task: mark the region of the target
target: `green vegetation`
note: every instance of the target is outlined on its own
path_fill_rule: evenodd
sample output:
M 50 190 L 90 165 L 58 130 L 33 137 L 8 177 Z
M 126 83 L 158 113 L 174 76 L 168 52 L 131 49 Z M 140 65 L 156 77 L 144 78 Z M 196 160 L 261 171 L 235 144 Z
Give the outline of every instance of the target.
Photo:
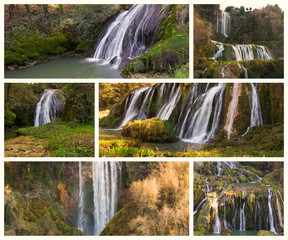
M 80 166 L 78 162 L 33 162 L 5 162 L 4 213 L 5 211 L 4 227 L 5 235 L 84 235 L 84 233 L 74 227 L 78 225 L 79 183 L 78 171 Z M 113 218 L 108 222 L 100 235 L 189 235 L 189 162 L 120 162 L 122 171 L 121 180 L 123 184 L 119 184 L 118 192 L 117 211 Z M 92 167 L 92 162 L 81 162 L 83 180 L 84 202 L 83 206 L 86 218 L 85 227 L 94 227 L 93 217 L 94 213 L 94 195 Z M 86 233 L 88 234 L 95 234 L 91 228 Z M 99 181 L 108 181 L 107 178 Z
M 94 125 L 84 125 L 74 122 L 67 122 L 55 121 L 40 127 L 31 127 L 19 129 L 16 131 L 20 134 L 25 135 L 30 135 L 42 139 L 47 139 L 47 142 L 45 146 L 50 153 L 50 157 L 90 157 L 94 156 Z
M 131 156 L 140 155 L 151 156 L 207 157 L 282 157 L 284 152 L 284 127 L 283 129 L 284 99 L 283 84 L 271 83 L 262 83 L 257 86 L 261 108 L 261 112 L 264 125 L 254 127 L 244 136 L 242 136 L 250 125 L 251 119 L 251 95 L 252 91 L 251 84 L 247 83 L 243 83 L 239 85 L 239 95 L 237 113 L 235 116 L 231 135 L 231 139 L 227 139 L 227 119 L 229 106 L 232 100 L 233 84 L 227 84 L 223 95 L 223 108 L 221 113 L 218 132 L 216 136 L 202 146 L 183 150 L 179 148 L 179 152 L 173 151 L 161 150 L 161 143 L 172 142 L 164 139 L 169 139 L 176 124 L 177 123 L 184 104 L 187 99 L 187 95 L 194 83 L 187 84 L 180 83 L 181 97 L 177 105 L 168 120 L 171 125 L 168 129 L 172 130 L 167 132 L 164 122 L 157 123 L 155 116 L 161 100 L 159 97 L 159 89 L 160 85 L 154 85 L 154 94 L 149 104 L 149 109 L 145 109 L 148 118 L 153 118 L 147 120 L 130 122 L 122 131 L 122 138 L 119 136 L 110 137 L 100 136 L 100 156 Z M 129 95 L 126 91 L 129 91 L 128 84 L 124 84 L 115 86 L 115 97 L 121 92 L 123 97 L 113 106 L 108 115 L 99 119 L 99 126 L 103 128 L 119 128 L 125 113 L 125 104 Z M 111 84 L 103 84 L 101 87 L 100 102 L 104 107 L 107 103 L 114 102 L 113 93 Z M 159 142 L 159 149 L 155 146 L 146 142 Z M 206 84 L 199 84 L 199 90 L 204 91 Z M 138 103 L 140 109 L 141 101 L 146 97 L 144 93 Z M 156 140 L 155 135 L 160 137 Z M 208 128 L 213 124 L 210 122 Z
M 188 70 L 182 68 L 185 64 L 186 68 L 189 61 L 189 5 L 170 5 L 168 10 L 164 15 L 153 38 L 153 46 L 144 54 L 128 64 L 122 71 L 122 76 L 130 78 L 134 78 L 134 74 L 143 73 L 148 74 L 162 72 L 168 73 L 170 77 L 185 78 L 189 75 L 189 67 Z
M 173 131 L 173 127 L 171 123 L 166 120 L 162 120 L 159 118 L 152 118 L 147 120 L 139 121 L 135 120 L 126 124 L 121 131 L 121 135 L 124 137 L 130 137 L 138 139 L 142 141 L 143 142 L 154 142 L 158 143 L 167 142 L 175 142 L 179 139 L 174 135 Z
M 224 10 L 229 13 L 232 20 L 230 26 L 230 35 L 226 38 L 221 32 L 221 14 L 220 5 L 214 4 L 198 4 L 194 6 L 194 77 L 199 78 L 245 78 L 244 69 L 239 67 L 238 62 L 235 61 L 235 55 L 231 45 L 240 44 L 253 44 L 262 45 L 270 50 L 276 60 L 262 60 L 258 59 L 239 62 L 247 69 L 249 78 L 284 78 L 284 63 L 283 59 L 284 55 L 283 41 L 284 31 L 284 17 L 283 12 L 278 5 L 268 5 L 260 9 L 245 9 L 243 5 L 239 8 L 230 6 Z M 219 50 L 217 46 L 210 41 L 215 40 L 223 43 L 225 48 L 221 57 L 216 58 L 217 63 L 210 58 Z M 253 48 L 254 55 L 257 56 L 255 45 Z
M 107 22 L 119 12 L 119 6 L 115 5 L 64 5 L 48 4 L 38 5 L 28 4 L 24 5 L 20 4 L 16 5 L 5 5 L 5 66 L 16 65 L 25 65 L 30 59 L 41 60 L 51 55 L 61 56 L 67 54 L 69 51 L 86 52 L 92 49 L 103 28 Z
M 33 137 L 27 138 L 21 137 L 9 140 L 5 144 L 5 150 L 9 156 L 15 154 L 21 157 L 21 150 L 23 156 L 28 156 L 38 151 L 41 156 L 44 149 L 46 150 L 45 156 L 60 157 L 90 157 L 94 156 L 94 84 L 86 83 L 82 84 L 62 83 L 49 84 L 41 83 L 36 84 L 8 83 L 5 86 L 5 128 L 10 128 L 12 127 L 19 128 L 16 133 Z M 46 125 L 39 127 L 28 127 L 34 124 L 35 109 L 40 97 L 44 90 L 49 88 L 60 89 L 59 94 L 65 104 L 64 109 L 59 119 Z M 37 138 L 42 140 L 37 142 Z M 46 141 L 45 146 L 42 144 Z
M 192 148 L 185 152 L 179 152 L 175 153 L 167 152 L 162 152 L 155 148 L 151 148 L 144 143 L 137 141 L 118 138 L 116 136 L 106 137 L 100 137 L 99 142 L 99 152 L 100 156 L 113 157 L 284 157 L 283 140 L 283 126 L 274 127 L 268 126 L 258 126 L 260 127 L 255 127 L 240 141 L 227 140 L 217 143 L 208 143 L 198 150 Z
M 5 162 L 5 186 L 4 191 L 5 201 L 4 205 L 5 219 L 4 227 L 5 235 L 84 235 L 84 233 L 76 228 L 71 226 L 70 220 L 72 215 L 70 209 L 77 207 L 75 200 L 77 195 L 75 189 L 69 187 L 70 183 L 76 180 L 73 174 L 74 167 L 79 165 L 52 162 L 46 163 L 32 162 Z M 58 172 L 60 177 L 58 179 Z
M 218 167 L 219 162 L 202 162 L 198 161 L 194 163 L 194 183 L 193 187 L 194 193 L 194 210 L 199 206 L 196 213 L 194 215 L 194 235 L 206 235 L 212 233 L 215 220 L 215 205 L 217 208 L 217 212 L 220 222 L 225 217 L 227 225 L 221 224 L 221 235 L 234 235 L 233 231 L 239 228 L 240 224 L 239 220 L 234 222 L 235 210 L 242 209 L 245 203 L 245 223 L 246 235 L 250 235 L 250 231 L 255 230 L 255 223 L 257 226 L 258 235 L 271 235 L 269 231 L 264 231 L 268 228 L 264 225 L 258 224 L 269 217 L 268 206 L 268 191 L 272 191 L 272 208 L 278 213 L 273 216 L 279 224 L 276 230 L 278 235 L 283 235 L 284 205 L 279 198 L 283 196 L 284 179 L 283 176 L 284 172 L 284 168 L 283 162 L 260 162 L 234 162 L 234 167 L 229 167 L 227 163 L 221 161 L 221 172 Z M 264 179 L 262 179 L 257 176 L 260 171 Z M 205 198 L 204 202 L 199 207 L 200 202 Z M 233 225 L 237 226 L 232 229 L 229 227 Z M 217 207 L 214 203 L 218 202 Z

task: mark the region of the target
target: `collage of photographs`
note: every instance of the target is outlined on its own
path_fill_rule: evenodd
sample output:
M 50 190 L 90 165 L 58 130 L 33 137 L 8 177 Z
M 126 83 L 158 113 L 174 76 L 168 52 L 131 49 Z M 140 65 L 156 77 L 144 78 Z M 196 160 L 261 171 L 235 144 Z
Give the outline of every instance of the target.
M 284 183 L 288 170 L 284 163 L 284 113 L 287 112 L 288 100 L 284 100 L 285 84 L 284 76 L 284 24 L 285 2 L 237 1 L 177 1 L 156 2 L 148 1 L 62 2 L 44 1 L 16 1 L 4 0 L 1 7 L 3 22 L 3 63 L 1 93 L 2 145 L 0 152 L 2 158 L 1 175 L 1 239 L 44 239 L 46 235 L 68 239 L 77 236 L 83 239 L 93 236 L 99 239 L 138 239 L 142 236 L 157 239 L 206 239 L 211 237 L 238 236 L 272 236 L 283 239 L 286 235 L 284 201 Z

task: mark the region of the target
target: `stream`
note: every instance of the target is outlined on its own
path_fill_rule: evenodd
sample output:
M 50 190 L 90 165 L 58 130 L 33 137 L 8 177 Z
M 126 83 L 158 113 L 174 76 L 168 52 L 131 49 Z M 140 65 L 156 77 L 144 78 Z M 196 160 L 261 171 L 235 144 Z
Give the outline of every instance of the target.
M 72 57 L 68 57 L 66 58 L 62 58 L 38 64 L 34 66 L 23 69 L 13 70 L 14 71 L 5 70 L 5 78 L 122 78 L 118 69 L 113 68 L 111 64 L 103 63 L 92 58 L 85 58 L 87 59 Z

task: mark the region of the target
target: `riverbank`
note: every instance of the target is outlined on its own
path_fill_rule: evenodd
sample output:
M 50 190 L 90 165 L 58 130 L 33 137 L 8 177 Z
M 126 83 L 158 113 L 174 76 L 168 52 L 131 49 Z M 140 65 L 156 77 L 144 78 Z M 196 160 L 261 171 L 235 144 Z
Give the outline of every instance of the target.
M 94 125 L 85 125 L 74 122 L 67 122 L 55 121 L 40 127 L 31 127 L 18 129 L 17 133 L 24 136 L 18 137 L 5 141 L 5 156 L 8 157 L 12 156 L 23 157 L 29 156 L 30 152 L 33 152 L 33 157 L 35 153 L 39 157 L 45 156 L 56 157 L 94 157 Z
M 283 140 L 283 126 L 261 126 L 259 127 L 255 127 L 243 137 L 237 141 L 233 140 L 214 141 L 203 144 L 197 144 L 181 142 L 160 144 L 161 143 L 148 144 L 135 139 L 121 137 L 120 131 L 106 131 L 100 129 L 99 144 L 99 156 L 102 157 L 284 157 Z

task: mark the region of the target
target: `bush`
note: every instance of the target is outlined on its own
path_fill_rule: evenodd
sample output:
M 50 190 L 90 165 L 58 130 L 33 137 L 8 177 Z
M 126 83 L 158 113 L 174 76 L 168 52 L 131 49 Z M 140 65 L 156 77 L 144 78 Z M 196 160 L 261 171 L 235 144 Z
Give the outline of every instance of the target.
M 12 127 L 14 124 L 15 126 L 15 120 L 16 116 L 13 112 L 9 111 L 5 111 L 5 117 L 4 115 L 5 121 L 5 126 Z
M 95 42 L 92 40 L 87 40 L 83 42 L 81 42 L 81 43 L 77 45 L 76 50 L 81 52 L 88 51 L 94 46 Z
M 152 118 L 147 120 L 139 121 L 135 120 L 135 121 L 127 123 L 123 128 L 121 132 L 121 135 L 125 137 L 130 137 L 140 139 L 141 141 L 148 142 L 160 142 L 158 143 L 167 142 L 175 142 L 179 139 L 174 135 L 173 131 L 173 127 L 171 123 L 166 120 L 162 120 L 159 118 Z

